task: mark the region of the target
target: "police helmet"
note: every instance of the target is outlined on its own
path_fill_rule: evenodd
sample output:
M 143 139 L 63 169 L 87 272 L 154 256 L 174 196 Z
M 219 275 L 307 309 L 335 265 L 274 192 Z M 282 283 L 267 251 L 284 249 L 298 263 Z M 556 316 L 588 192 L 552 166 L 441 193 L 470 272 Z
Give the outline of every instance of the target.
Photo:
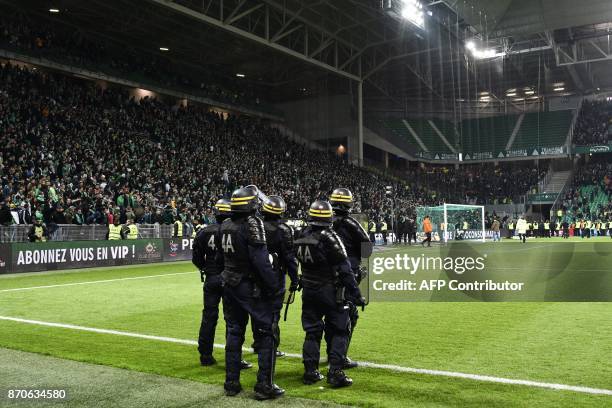
M 333 213 L 331 204 L 329 202 L 321 200 L 317 200 L 310 205 L 308 216 L 308 221 L 310 225 L 320 226 L 327 227 L 331 226 L 333 221 Z
M 280 217 L 286 210 L 287 207 L 285 202 L 282 197 L 275 195 L 269 196 L 267 200 L 263 202 L 262 212 L 268 215 L 275 215 Z
M 231 201 L 225 198 L 222 198 L 218 200 L 214 206 L 213 211 L 214 214 L 217 219 L 227 217 L 231 215 Z
M 230 206 L 233 213 L 248 213 L 255 212 L 258 208 L 259 201 L 258 197 L 258 193 L 256 189 L 252 186 L 248 186 L 236 190 L 232 193 Z
M 333 191 L 329 200 L 334 210 L 346 211 L 350 211 L 352 207 L 354 202 L 353 197 L 351 191 L 345 188 L 338 188 Z

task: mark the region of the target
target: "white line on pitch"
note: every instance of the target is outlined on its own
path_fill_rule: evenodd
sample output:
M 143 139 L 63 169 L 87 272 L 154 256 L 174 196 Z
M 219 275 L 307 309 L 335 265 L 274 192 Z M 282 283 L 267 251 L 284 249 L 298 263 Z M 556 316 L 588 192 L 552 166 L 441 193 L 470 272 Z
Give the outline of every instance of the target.
M 447 371 L 414 368 L 402 366 L 359 361 L 359 365 L 362 367 L 374 368 L 406 373 L 458 378 L 479 381 L 532 387 L 600 395 L 608 395 L 612 396 L 612 390 L 552 383 L 507 378 Z M 156 336 L 122 331 L 96 328 L 67 324 L 40 321 L 4 316 L 0 316 L 0 320 L 10 321 L 35 325 L 68 329 L 105 334 L 145 339 L 193 346 L 197 345 L 197 341 L 168 337 Z M 303 358 L 300 354 L 287 353 L 286 356 L 292 358 Z M 222 348 L 225 346 L 220 344 L 215 344 L 215 348 Z M 245 348 L 246 352 L 253 350 Z
M 71 283 L 50 285 L 38 286 L 4 289 L 0 290 L 0 292 L 9 292 L 30 290 L 70 286 L 83 285 L 103 283 L 120 281 L 133 280 L 147 279 L 159 277 L 172 276 L 188 274 L 194 274 L 194 272 L 183 272 L 179 273 L 162 274 L 142 276 L 121 278 L 102 280 L 93 281 L 75 282 Z

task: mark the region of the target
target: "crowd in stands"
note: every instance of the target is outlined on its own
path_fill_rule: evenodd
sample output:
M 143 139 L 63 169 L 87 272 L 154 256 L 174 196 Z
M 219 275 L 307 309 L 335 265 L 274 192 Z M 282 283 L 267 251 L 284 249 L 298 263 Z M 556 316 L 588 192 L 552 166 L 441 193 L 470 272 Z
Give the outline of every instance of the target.
M 595 145 L 600 144 L 607 145 L 612 138 L 612 101 L 584 101 L 574 129 L 574 137 L 573 141 L 575 145 Z
M 441 166 L 420 166 L 410 175 L 418 183 L 436 187 L 444 197 L 446 202 L 455 203 L 462 203 L 478 205 L 491 204 L 508 204 L 515 203 L 541 180 L 545 176 L 548 169 L 547 161 L 543 161 L 535 167 L 533 164 L 525 165 L 525 162 L 513 163 L 503 163 L 499 164 L 487 163 L 468 165 L 463 165 L 458 168 L 449 165 Z
M 209 221 L 211 204 L 240 185 L 255 184 L 268 194 L 280 194 L 287 200 L 289 216 L 301 216 L 312 200 L 338 185 L 349 187 L 358 198 L 358 208 L 381 209 L 386 205 L 384 186 L 392 185 L 401 197 L 423 204 L 430 195 L 423 188 L 412 186 L 354 166 L 329 154 L 314 152 L 281 136 L 278 131 L 253 118 L 228 116 L 227 120 L 203 107 L 196 105 L 183 106 L 150 98 L 135 100 L 124 89 L 112 87 L 103 90 L 93 83 L 5 64 L 0 70 L 0 125 L 2 198 L 6 207 L 19 213 L 24 222 L 29 223 L 37 212 L 43 215 L 45 222 L 88 224 L 106 224 L 118 213 L 123 223 L 132 214 L 138 222 L 171 223 L 176 215 Z
M 255 184 L 268 194 L 280 194 L 288 203 L 288 217 L 303 217 L 310 202 L 318 197 L 326 197 L 335 186 L 350 188 L 357 198 L 356 210 L 372 216 L 389 213 L 395 202 L 413 208 L 419 205 L 438 205 L 444 202 L 481 202 L 494 199 L 503 201 L 526 191 L 541 175 L 539 169 L 507 166 L 465 166 L 458 169 L 440 166 L 427 166 L 408 171 L 406 177 L 402 180 L 354 166 L 332 154 L 315 151 L 284 138 L 277 130 L 258 119 L 230 116 L 226 119 L 202 106 L 192 104 L 185 106 L 169 101 L 147 98 L 139 100 L 130 97 L 127 90 L 117 87 L 101 88 L 91 82 L 16 66 L 5 63 L 0 70 L 0 166 L 1 186 L 0 225 L 13 222 L 6 211 L 17 212 L 19 223 L 30 223 L 36 214 L 41 214 L 47 223 L 102 224 L 112 223 L 113 217 L 119 216 L 123 224 L 130 217 L 141 223 L 172 223 L 175 217 L 207 223 L 211 218 L 210 207 L 216 200 L 242 185 Z M 387 194 L 387 185 L 392 187 L 392 194 Z
M 563 210 L 570 222 L 585 220 L 597 221 L 598 220 L 605 221 L 612 218 L 612 161 L 604 156 L 598 159 L 593 158 L 590 163 L 586 164 L 576 171 L 571 188 L 567 192 L 563 202 Z
M 140 53 L 97 38 L 93 41 L 79 31 L 56 24 L 50 25 L 41 20 L 19 19 L 4 19 L 0 17 L 0 46 L 13 50 L 22 51 L 30 55 L 44 57 L 74 66 L 103 72 L 112 75 L 117 75 L 165 87 L 181 90 L 223 102 L 248 105 L 260 105 L 256 91 L 245 85 L 244 81 L 237 81 L 221 78 L 203 70 L 180 66 L 170 60 L 159 55 Z M 223 86 L 218 85 L 223 81 Z

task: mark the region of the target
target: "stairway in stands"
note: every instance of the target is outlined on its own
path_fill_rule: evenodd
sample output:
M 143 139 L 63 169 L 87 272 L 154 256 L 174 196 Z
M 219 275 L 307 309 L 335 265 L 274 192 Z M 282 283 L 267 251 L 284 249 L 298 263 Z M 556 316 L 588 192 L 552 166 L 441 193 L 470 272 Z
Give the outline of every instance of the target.
M 557 193 L 561 192 L 564 186 L 568 180 L 571 175 L 571 170 L 564 170 L 562 171 L 554 171 L 554 172 L 546 185 L 541 193 Z

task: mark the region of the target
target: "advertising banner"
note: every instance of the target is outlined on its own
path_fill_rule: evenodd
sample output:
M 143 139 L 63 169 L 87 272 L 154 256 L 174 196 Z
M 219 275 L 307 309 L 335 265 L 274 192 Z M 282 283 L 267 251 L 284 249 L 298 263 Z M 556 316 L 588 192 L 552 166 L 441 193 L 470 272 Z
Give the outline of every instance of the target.
M 508 159 L 524 157 L 557 156 L 566 154 L 566 150 L 565 146 L 554 146 L 552 147 L 541 147 L 525 149 L 516 149 L 504 151 L 492 152 L 467 152 L 462 155 L 462 161 L 476 161 L 496 159 Z M 459 155 L 456 154 L 444 153 L 420 152 L 417 156 L 423 159 L 430 160 L 459 161 Z M 609 146 L 576 147 L 573 153 L 602 153 L 612 151 L 612 145 Z
M 163 239 L 164 244 L 163 255 L 163 261 L 191 261 L 192 255 L 193 238 L 171 238 L 169 239 Z
M 553 203 L 557 200 L 558 193 L 540 193 L 536 194 L 532 194 L 528 195 L 528 202 L 531 203 Z
M 0 274 L 7 273 L 11 272 L 10 271 L 11 257 L 11 248 L 10 244 L 0 244 Z
M 587 154 L 592 153 L 590 154 L 607 153 L 612 152 L 612 143 L 606 145 L 584 146 L 575 146 L 573 150 L 574 155 L 575 154 Z
M 109 266 L 159 262 L 163 260 L 162 250 L 163 240 L 159 239 L 142 239 L 140 240 L 105 241 L 53 241 L 42 243 L 16 243 L 0 245 L 0 273 L 26 272 L 65 269 Z

